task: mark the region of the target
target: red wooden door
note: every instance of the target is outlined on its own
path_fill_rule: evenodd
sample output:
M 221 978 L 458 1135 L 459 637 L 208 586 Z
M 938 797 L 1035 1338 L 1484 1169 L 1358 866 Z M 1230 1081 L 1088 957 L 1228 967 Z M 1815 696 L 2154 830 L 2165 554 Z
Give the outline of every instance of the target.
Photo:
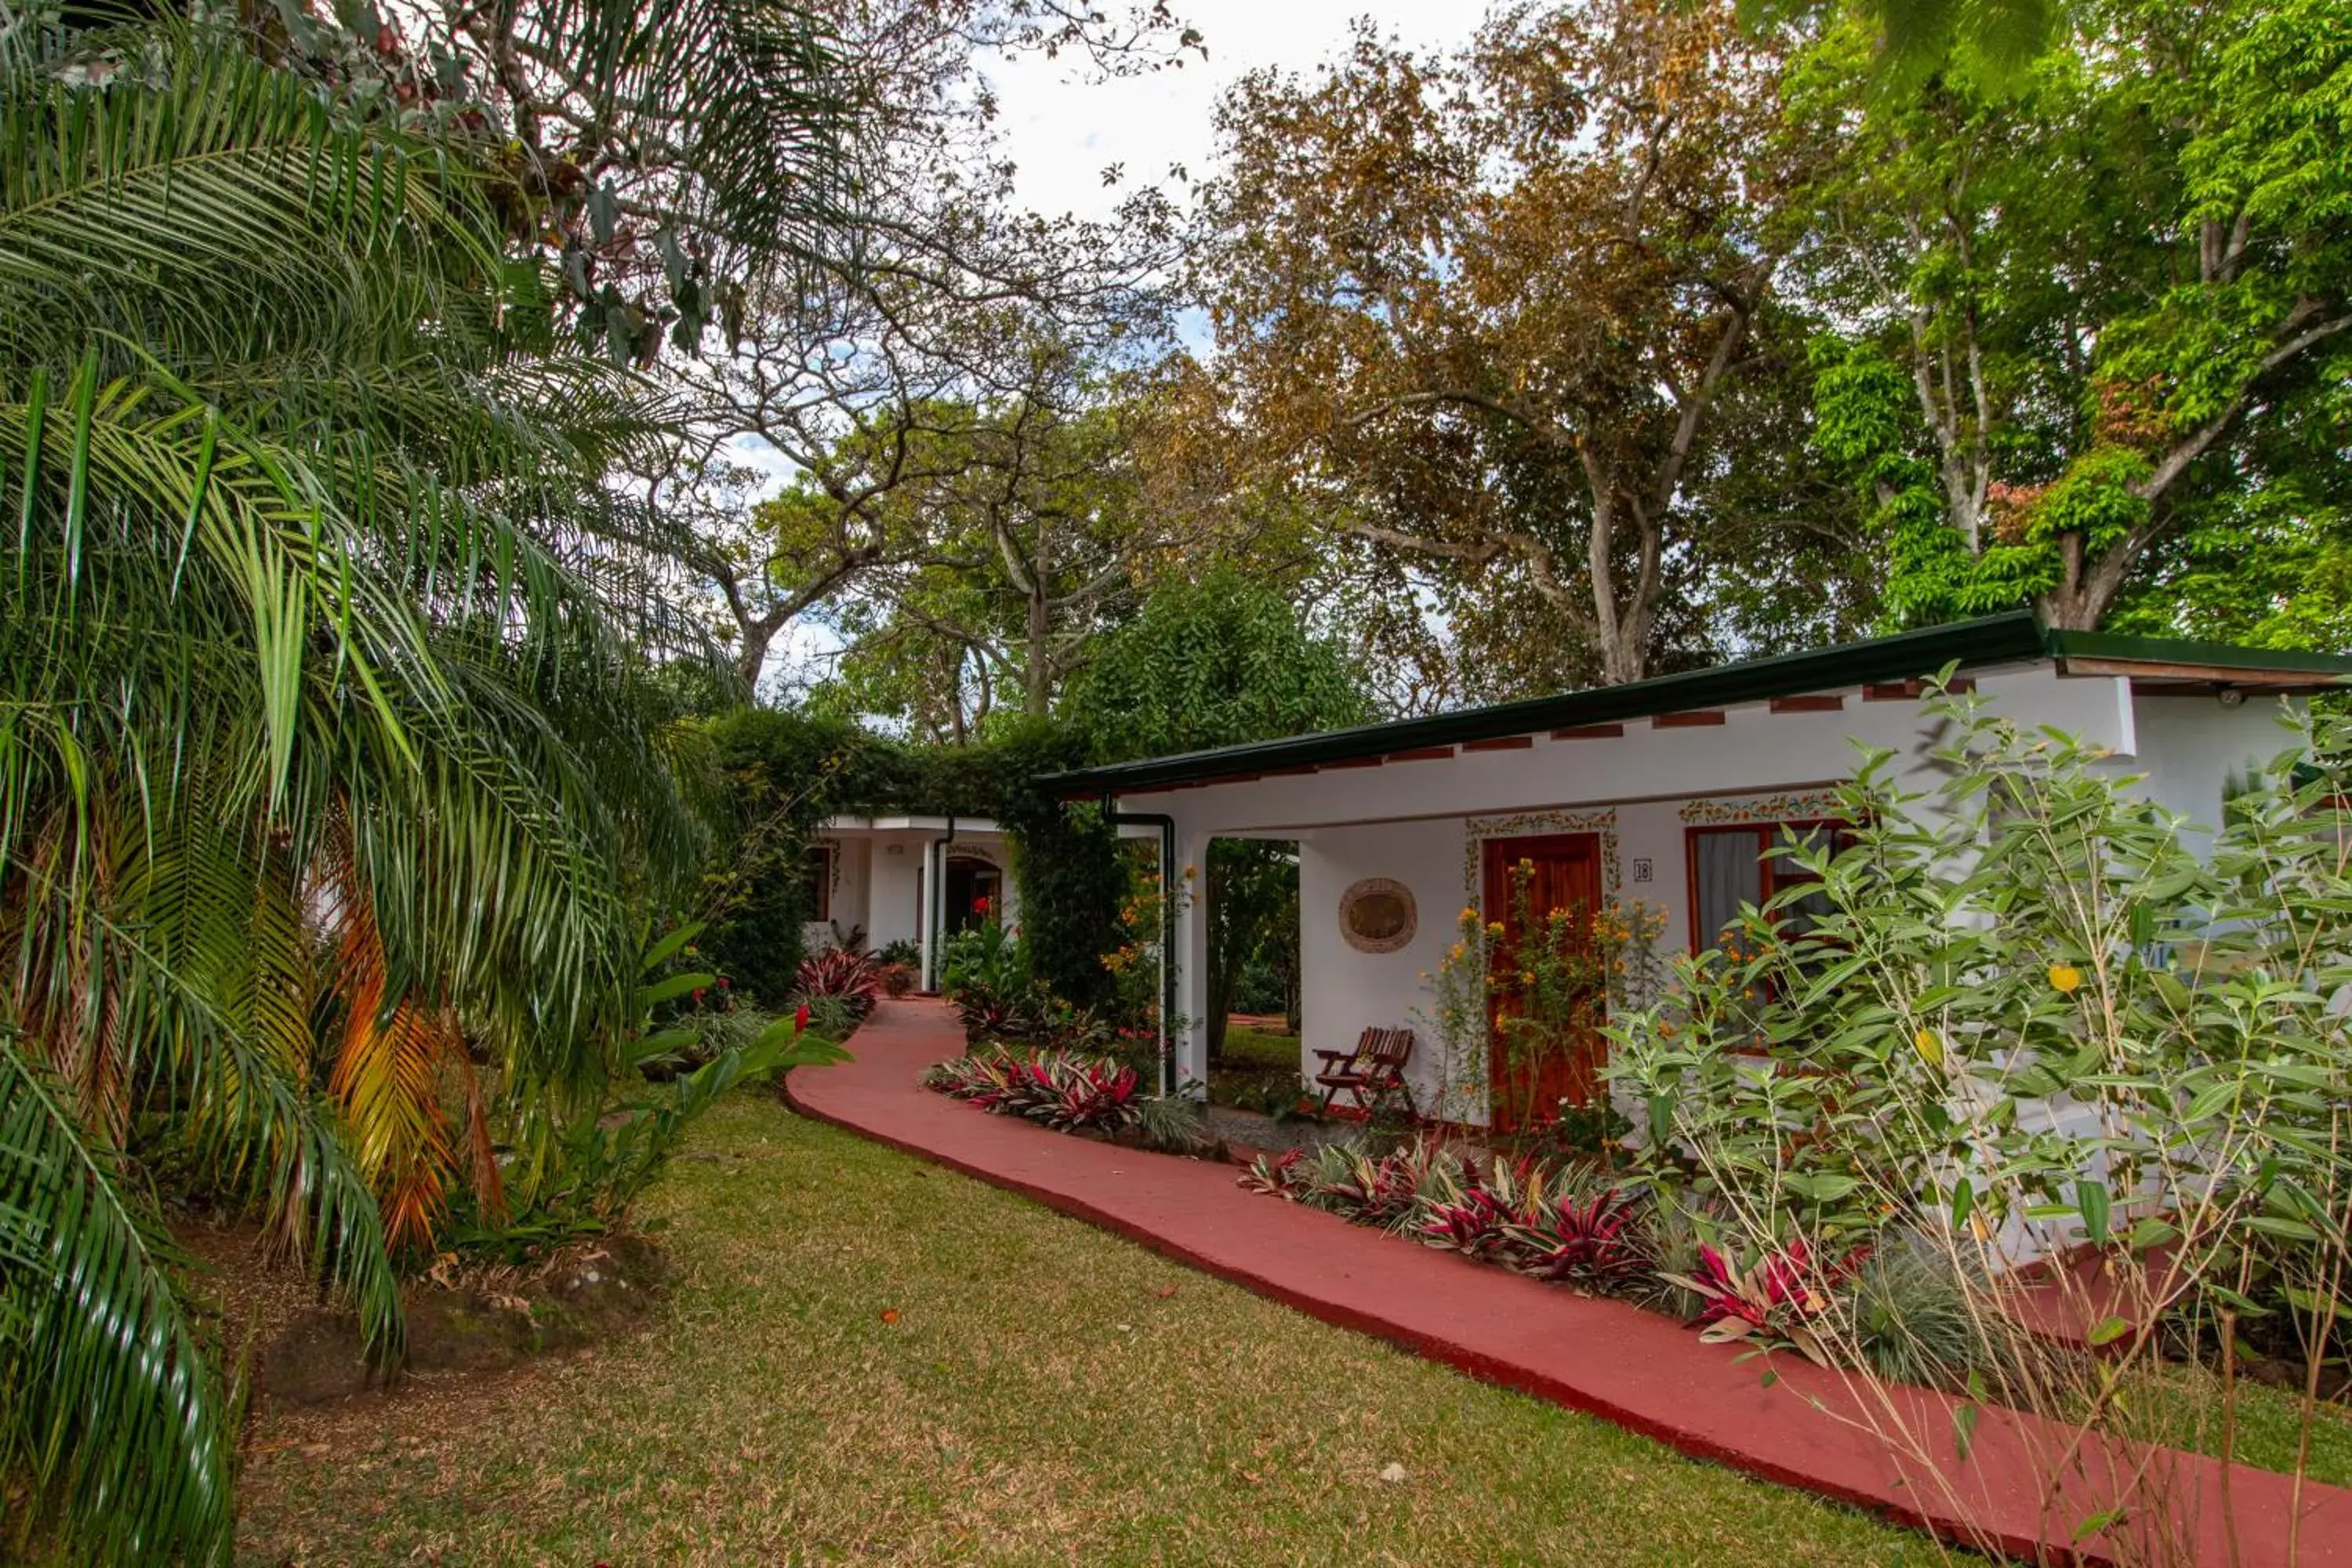
M 1588 833 L 1564 833 L 1485 840 L 1483 868 L 1483 909 L 1486 920 L 1506 929 L 1488 947 L 1497 965 L 1509 963 L 1522 938 L 1515 868 L 1528 864 L 1527 918 L 1540 926 L 1555 910 L 1576 911 L 1578 926 L 1586 926 L 1601 901 L 1599 836 Z M 1514 1048 L 1504 1023 L 1517 1006 L 1507 985 L 1496 993 L 1490 1019 L 1490 1120 L 1498 1131 L 1513 1131 L 1517 1122 L 1549 1121 L 1561 1099 L 1579 1104 L 1591 1103 L 1605 1091 L 1598 1072 L 1605 1060 L 1605 1039 L 1588 1028 L 1566 1049 L 1534 1053 Z M 1597 1002 L 1591 1010 L 1597 1022 L 1604 1007 Z

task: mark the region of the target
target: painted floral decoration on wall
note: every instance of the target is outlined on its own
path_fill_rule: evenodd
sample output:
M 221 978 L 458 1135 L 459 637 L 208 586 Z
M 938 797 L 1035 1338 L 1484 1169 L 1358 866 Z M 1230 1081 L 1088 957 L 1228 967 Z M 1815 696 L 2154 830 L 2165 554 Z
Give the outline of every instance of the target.
M 1840 796 L 1834 790 L 1735 797 L 1712 797 L 1690 800 L 1680 808 L 1680 816 L 1685 825 L 1711 826 L 1834 819 L 1844 816 Z

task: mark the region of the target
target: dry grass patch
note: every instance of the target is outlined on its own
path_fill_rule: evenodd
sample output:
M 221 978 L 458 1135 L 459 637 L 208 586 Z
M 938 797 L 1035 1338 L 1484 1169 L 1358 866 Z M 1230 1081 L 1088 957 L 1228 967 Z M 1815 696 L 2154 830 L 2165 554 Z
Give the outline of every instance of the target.
M 792 1115 L 770 1096 L 743 1092 L 719 1106 L 645 1205 L 683 1274 L 667 1316 L 640 1337 L 475 1389 L 435 1390 L 317 1415 L 264 1416 L 254 1436 L 239 1560 L 257 1564 L 905 1563 L 1680 1564 L 1708 1558 L 1885 1565 L 1939 1560 L 1926 1540 L 1796 1493 L 1692 1462 L 1605 1424 L 1482 1384 L 1276 1306 L 1015 1197 Z

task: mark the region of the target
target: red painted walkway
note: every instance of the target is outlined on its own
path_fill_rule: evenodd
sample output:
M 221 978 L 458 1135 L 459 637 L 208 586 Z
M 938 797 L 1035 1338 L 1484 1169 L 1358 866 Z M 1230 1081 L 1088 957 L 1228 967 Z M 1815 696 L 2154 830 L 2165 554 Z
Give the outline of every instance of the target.
M 2147 1555 L 2104 1534 L 2064 1552 L 2079 1525 L 2104 1510 L 2128 1467 L 2169 1475 L 2173 1519 L 2190 1521 L 2200 1563 L 2255 1568 L 2289 1564 L 2289 1517 L 2302 1513 L 2295 1563 L 2308 1568 L 2352 1568 L 2352 1491 L 2307 1484 L 2297 1504 L 2286 1477 L 2232 1468 L 2226 1507 L 2237 1522 L 2238 1552 L 2229 1552 L 2220 1466 L 2194 1456 L 2114 1444 L 2059 1465 L 2071 1434 L 2027 1416 L 1987 1412 L 1965 1463 L 1956 1456 L 1952 1400 L 1921 1391 L 1883 1392 L 1786 1355 L 1771 1358 L 1779 1383 L 1763 1387 L 1760 1362 L 1741 1363 L 1663 1316 L 1620 1302 L 1588 1299 L 1237 1187 L 1234 1167 L 1131 1151 L 989 1114 L 919 1087 L 922 1068 L 962 1050 L 961 1034 L 942 1003 L 915 999 L 884 1003 L 853 1039 L 854 1063 L 794 1072 L 788 1093 L 804 1112 L 1027 1195 L 1321 1319 L 1387 1341 L 1485 1379 L 1600 1415 L 1683 1451 L 2010 1553 L 2060 1563 Z M 1905 1456 L 1859 1424 L 1869 1412 L 1880 1427 L 1915 1434 Z M 2045 1510 L 2039 1477 L 2068 1472 L 2067 1495 Z

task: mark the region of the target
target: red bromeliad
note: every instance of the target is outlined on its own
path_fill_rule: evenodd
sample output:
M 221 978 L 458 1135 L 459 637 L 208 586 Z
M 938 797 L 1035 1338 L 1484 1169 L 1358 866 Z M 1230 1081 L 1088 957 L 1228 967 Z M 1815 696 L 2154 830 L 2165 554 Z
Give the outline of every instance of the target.
M 1832 1292 L 1857 1271 L 1868 1250 L 1857 1247 L 1832 1265 L 1817 1262 L 1801 1237 L 1743 1268 L 1738 1258 L 1701 1245 L 1698 1268 L 1691 1276 L 1665 1275 L 1661 1277 L 1695 1293 L 1706 1302 L 1696 1321 L 1708 1342 L 1745 1341 L 1763 1345 L 1787 1343 L 1824 1367 L 1832 1363 L 1814 1326 L 1831 1310 Z
M 1534 1223 L 1515 1227 L 1510 1237 L 1516 1268 L 1534 1277 L 1602 1293 L 1624 1292 L 1654 1268 L 1642 1222 L 1643 1203 L 1639 1193 L 1609 1185 L 1584 1194 L 1560 1193 Z
M 1428 1245 L 1458 1251 L 1481 1261 L 1503 1261 L 1509 1247 L 1513 1226 L 1523 1215 L 1496 1191 L 1474 1182 L 1452 1198 L 1433 1201 L 1424 1205 L 1423 1219 L 1413 1230 Z
M 996 1113 L 1018 1115 L 1059 1131 L 1115 1131 L 1134 1124 L 1139 1114 L 1136 1101 L 1139 1080 L 1132 1067 L 1068 1052 L 1041 1051 L 1024 1058 L 997 1050 L 967 1057 L 936 1066 L 924 1079 L 929 1087 Z
M 884 979 L 878 961 L 871 954 L 835 948 L 815 952 L 802 962 L 795 973 L 797 991 L 803 998 L 827 996 L 843 998 L 856 1016 L 862 1019 L 883 992 Z

